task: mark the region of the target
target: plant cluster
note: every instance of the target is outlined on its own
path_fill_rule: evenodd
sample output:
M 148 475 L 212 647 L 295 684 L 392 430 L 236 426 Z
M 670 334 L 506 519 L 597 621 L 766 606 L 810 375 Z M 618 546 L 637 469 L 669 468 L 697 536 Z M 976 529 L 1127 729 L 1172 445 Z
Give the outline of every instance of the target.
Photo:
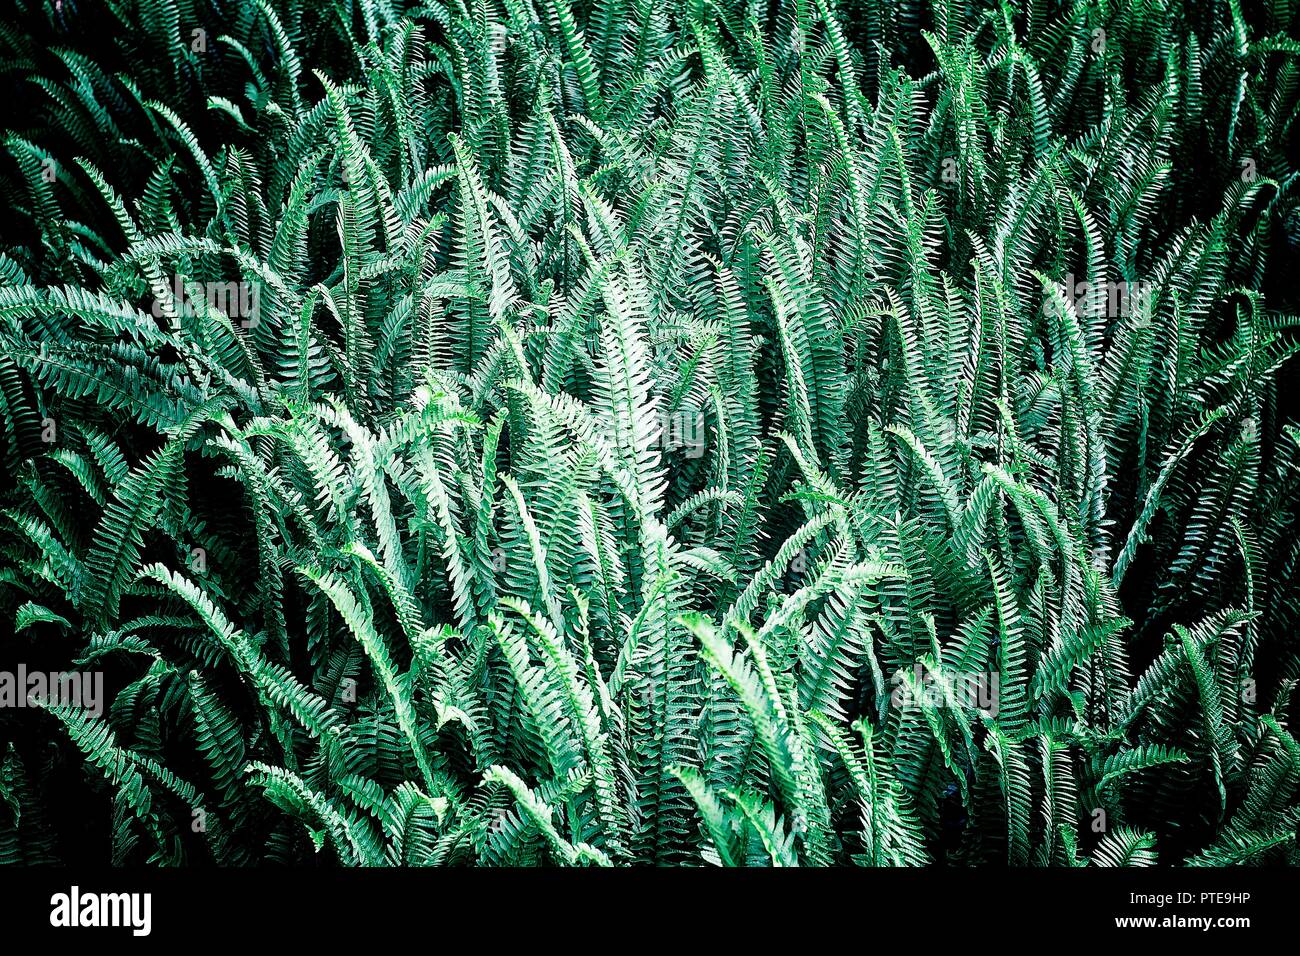
M 1300 746 L 1291 730 L 1300 665 L 1300 423 L 1291 375 L 1300 346 L 1300 9 L 1286 0 L 64 0 L 14 0 L 0 19 L 5 115 L 0 172 L 0 668 L 102 674 L 107 696 L 98 710 L 53 695 L 0 711 L 0 862 L 396 865 L 1108 865 L 1296 863 Z

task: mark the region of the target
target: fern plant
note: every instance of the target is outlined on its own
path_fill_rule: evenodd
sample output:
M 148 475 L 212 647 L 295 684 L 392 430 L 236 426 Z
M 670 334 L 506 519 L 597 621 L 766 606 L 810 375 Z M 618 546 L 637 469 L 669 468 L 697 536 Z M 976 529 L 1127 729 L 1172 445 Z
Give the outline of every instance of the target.
M 1128 865 L 1298 862 L 1300 747 L 1292 730 L 1300 665 L 1300 422 L 1293 396 L 1300 252 L 1300 17 L 1285 0 L 1152 0 L 664 2 L 537 0 L 16 1 L 0 20 L 7 97 L 0 234 L 0 608 L 5 666 L 102 675 L 108 697 L 100 711 L 51 700 L 0 709 L 0 862 L 418 865 Z

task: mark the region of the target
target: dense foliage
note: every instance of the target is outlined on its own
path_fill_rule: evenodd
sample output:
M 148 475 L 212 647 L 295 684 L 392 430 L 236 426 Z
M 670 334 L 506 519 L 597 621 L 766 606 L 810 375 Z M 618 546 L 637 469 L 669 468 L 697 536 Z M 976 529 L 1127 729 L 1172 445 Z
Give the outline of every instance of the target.
M 0 22 L 5 111 L 0 234 L 0 664 L 104 676 L 103 712 L 50 698 L 0 708 L 0 862 L 451 864 L 1091 865 L 1297 862 L 1300 770 L 1293 689 L 1300 672 L 1300 427 L 1292 395 L 1300 306 L 1300 9 L 1290 0 L 452 0 L 417 6 L 394 0 L 14 0 Z

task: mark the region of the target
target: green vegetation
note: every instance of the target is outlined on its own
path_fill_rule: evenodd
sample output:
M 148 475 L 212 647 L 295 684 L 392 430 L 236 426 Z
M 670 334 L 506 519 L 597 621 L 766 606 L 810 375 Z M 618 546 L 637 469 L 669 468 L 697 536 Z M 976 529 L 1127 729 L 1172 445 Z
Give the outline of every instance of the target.
M 1177 865 L 1296 862 L 1300 747 L 1291 729 L 1300 664 L 1300 413 L 1293 376 L 1300 342 L 1300 7 L 1289 0 L 720 0 L 245 0 L 14 0 L 0 18 L 5 137 L 0 160 L 0 667 L 103 673 L 103 712 L 54 699 L 0 708 L 0 862 L 259 864 Z

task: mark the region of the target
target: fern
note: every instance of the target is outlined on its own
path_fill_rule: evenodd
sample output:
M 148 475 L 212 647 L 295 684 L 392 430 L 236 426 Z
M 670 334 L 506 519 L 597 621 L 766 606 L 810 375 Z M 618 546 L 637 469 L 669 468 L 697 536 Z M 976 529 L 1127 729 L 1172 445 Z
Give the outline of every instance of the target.
M 1294 687 L 1300 676 L 1300 440 L 1294 382 L 1300 324 L 1300 135 L 1295 4 L 917 2 L 633 3 L 190 1 L 176 4 L 15 3 L 0 16 L 0 71 L 9 85 L 0 177 L 0 615 L 8 627 L 0 677 L 25 667 L 114 674 L 102 714 L 59 700 L 0 709 L 0 863 L 291 865 L 1147 866 L 1295 863 L 1300 790 Z

